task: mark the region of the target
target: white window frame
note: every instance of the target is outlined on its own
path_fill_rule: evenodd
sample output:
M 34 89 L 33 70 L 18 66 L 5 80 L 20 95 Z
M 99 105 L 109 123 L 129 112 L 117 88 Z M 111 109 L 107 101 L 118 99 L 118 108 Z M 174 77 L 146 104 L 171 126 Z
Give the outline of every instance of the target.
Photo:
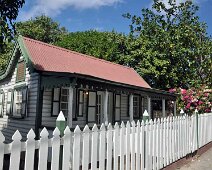
M 28 89 L 25 85 L 25 87 L 15 88 L 13 92 L 13 102 L 12 117 L 17 118 L 23 118 L 27 116 L 27 107 L 28 93 Z
M 63 88 L 65 87 L 61 88 L 60 95 L 60 112 L 61 110 L 66 118 L 68 116 L 68 112 L 69 106 L 68 108 L 69 98 L 69 88 Z M 67 90 L 67 94 L 63 94 L 62 92 L 63 90 Z M 64 103 L 67 107 L 66 108 L 62 108 L 62 106 Z M 67 99 L 67 101 L 63 101 L 63 97 L 66 97 Z
M 52 109 L 51 116 L 53 117 L 58 116 L 60 111 L 62 111 L 65 117 L 69 116 L 68 115 L 68 111 L 69 95 L 69 88 L 67 87 L 63 87 L 59 88 L 53 88 L 52 97 Z M 68 90 L 67 95 L 62 94 L 62 91 L 63 89 Z M 58 110 L 55 111 L 54 109 L 54 107 L 55 109 L 54 104 L 58 105 Z M 63 101 L 63 97 L 67 97 L 67 101 Z M 67 105 L 67 108 L 63 108 L 62 105 L 65 104 Z M 56 94 L 56 90 L 60 92 L 58 92 Z M 57 94 L 57 96 L 54 95 Z

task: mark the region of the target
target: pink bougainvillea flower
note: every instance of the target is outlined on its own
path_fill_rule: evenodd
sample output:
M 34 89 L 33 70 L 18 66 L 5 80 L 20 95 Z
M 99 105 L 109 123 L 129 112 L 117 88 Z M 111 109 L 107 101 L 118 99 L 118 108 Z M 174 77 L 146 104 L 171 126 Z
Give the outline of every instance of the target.
M 209 95 L 209 93 L 204 93 L 204 97 L 208 97 Z
M 169 92 L 172 93 L 176 92 L 176 89 L 172 88 L 174 89 L 169 89 Z
M 198 101 L 198 105 L 200 105 L 204 103 L 202 101 Z
M 189 109 L 191 105 L 189 102 L 186 106 L 186 109 Z
M 186 92 L 186 89 L 181 89 L 181 94 L 186 94 L 187 90 Z
M 189 96 L 184 96 L 184 100 L 189 98 Z

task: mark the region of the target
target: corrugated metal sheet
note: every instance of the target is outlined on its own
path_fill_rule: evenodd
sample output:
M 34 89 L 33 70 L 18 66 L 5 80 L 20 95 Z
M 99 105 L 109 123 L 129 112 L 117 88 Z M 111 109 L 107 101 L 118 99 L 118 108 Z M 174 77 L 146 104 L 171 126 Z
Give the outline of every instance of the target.
M 147 83 L 140 75 L 136 73 L 134 69 L 107 61 L 93 57 L 79 53 L 62 48 L 31 39 L 23 37 L 24 43 L 28 51 L 35 68 L 41 71 L 57 72 L 66 73 L 75 73 L 94 77 L 115 82 L 147 88 L 151 88 Z

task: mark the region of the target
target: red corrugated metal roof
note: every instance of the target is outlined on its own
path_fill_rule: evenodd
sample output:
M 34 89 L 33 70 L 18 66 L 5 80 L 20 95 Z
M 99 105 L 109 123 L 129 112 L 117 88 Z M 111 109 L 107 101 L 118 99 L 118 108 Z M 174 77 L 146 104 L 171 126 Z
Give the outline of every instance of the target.
M 74 73 L 91 76 L 102 79 L 120 83 L 137 86 L 147 88 L 151 88 L 148 84 L 134 69 L 124 66 L 110 62 L 100 59 L 86 55 L 62 48 L 45 43 L 35 40 L 29 38 L 23 37 L 24 44 L 36 69 L 42 71 L 54 72 L 69 73 Z

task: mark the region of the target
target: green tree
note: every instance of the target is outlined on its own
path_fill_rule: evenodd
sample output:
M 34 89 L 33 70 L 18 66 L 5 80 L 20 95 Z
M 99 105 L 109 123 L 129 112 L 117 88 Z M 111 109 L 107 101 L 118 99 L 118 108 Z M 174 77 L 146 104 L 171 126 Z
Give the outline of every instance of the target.
M 125 56 L 127 53 L 127 37 L 122 34 L 117 33 L 113 31 L 114 32 L 100 32 L 93 30 L 89 30 L 91 31 L 77 32 L 73 32 L 63 36 L 61 41 L 58 41 L 58 42 L 54 44 L 67 49 L 68 49 L 96 57 L 121 64 L 123 64 L 128 63 L 124 60 L 126 60 Z
M 18 15 L 19 9 L 20 8 L 21 8 L 25 2 L 25 0 L 1 0 L 0 3 L 0 52 L 2 52 L 6 46 L 8 42 L 9 42 L 13 39 L 15 32 L 14 23 L 14 19 L 15 21 Z
M 142 9 L 142 16 L 138 16 L 129 14 L 123 16 L 131 20 L 130 30 L 132 38 L 134 39 L 130 45 L 129 64 L 137 70 L 139 74 L 145 78 L 152 87 L 160 88 L 164 89 L 176 87 L 182 87 L 186 88 L 202 84 L 210 85 L 211 67 L 212 43 L 206 32 L 207 27 L 205 23 L 199 21 L 199 17 L 195 14 L 198 10 L 198 6 L 194 5 L 191 0 L 186 2 L 177 4 L 175 0 L 168 0 L 168 6 L 159 0 L 154 0 L 154 2 L 151 9 Z
M 53 44 L 54 43 L 61 40 L 61 35 L 66 34 L 67 32 L 67 31 L 64 27 L 60 27 L 60 25 L 56 22 L 51 19 L 51 18 L 44 15 L 40 16 L 39 16 L 24 22 L 17 22 L 16 25 L 17 32 L 23 36 L 25 36 L 34 39 L 39 40 L 44 42 Z

